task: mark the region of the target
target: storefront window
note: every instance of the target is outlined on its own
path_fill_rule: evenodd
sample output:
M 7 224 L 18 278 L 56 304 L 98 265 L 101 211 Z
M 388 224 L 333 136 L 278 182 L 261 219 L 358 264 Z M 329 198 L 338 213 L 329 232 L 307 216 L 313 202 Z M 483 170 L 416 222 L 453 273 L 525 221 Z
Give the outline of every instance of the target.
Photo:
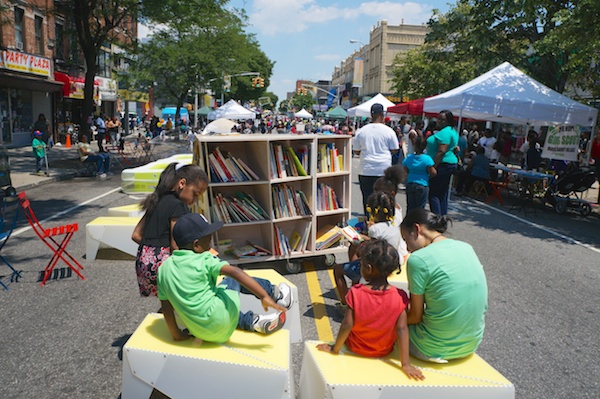
M 10 117 L 12 125 L 12 132 L 17 133 L 30 132 L 33 124 L 32 92 L 27 90 L 15 89 L 9 89 L 9 95 Z
M 2 143 L 10 143 L 12 140 L 11 134 L 9 104 L 9 95 L 8 93 L 9 89 L 4 88 L 0 88 L 0 127 L 2 138 Z

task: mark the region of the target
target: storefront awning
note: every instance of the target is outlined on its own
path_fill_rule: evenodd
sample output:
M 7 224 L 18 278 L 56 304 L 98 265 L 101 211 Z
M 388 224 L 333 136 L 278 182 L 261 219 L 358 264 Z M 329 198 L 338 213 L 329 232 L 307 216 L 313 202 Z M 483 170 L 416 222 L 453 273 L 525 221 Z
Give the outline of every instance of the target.
M 62 90 L 62 82 L 36 77 L 35 76 L 9 72 L 2 70 L 0 73 L 0 87 L 8 87 L 35 91 L 48 92 L 57 92 Z
M 85 79 L 78 77 L 73 77 L 69 75 L 59 72 L 54 72 L 55 79 L 63 84 L 62 91 L 64 97 L 67 98 L 80 99 L 84 99 L 84 95 Z M 94 85 L 94 100 L 97 101 L 99 100 L 99 83 L 95 78 Z

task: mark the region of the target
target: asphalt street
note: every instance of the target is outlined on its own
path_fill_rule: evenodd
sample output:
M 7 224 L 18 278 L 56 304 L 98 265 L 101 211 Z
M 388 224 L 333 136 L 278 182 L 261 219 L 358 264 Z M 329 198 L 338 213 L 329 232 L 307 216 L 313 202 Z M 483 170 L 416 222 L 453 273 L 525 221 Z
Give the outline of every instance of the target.
M 118 191 L 120 183 L 118 174 L 110 179 L 77 178 L 28 189 L 27 194 L 38 217 L 46 227 L 76 222 L 81 226 L 67 249 L 84 265 L 85 282 L 73 277 L 57 278 L 41 288 L 38 283 L 39 273 L 53 254 L 27 227 L 24 217 L 2 253 L 16 268 L 23 270 L 23 279 L 9 285 L 9 291 L 1 290 L 0 324 L 0 398 L 118 398 L 121 390 L 122 346 L 146 314 L 159 308 L 158 299 L 139 298 L 132 258 L 105 250 L 94 263 L 85 259 L 85 225 L 96 217 L 106 215 L 108 207 L 130 204 L 138 200 Z M 514 383 L 518 398 L 600 398 L 600 342 L 597 337 L 600 326 L 600 233 L 600 220 L 597 216 L 583 217 L 573 213 L 558 215 L 549 209 L 526 215 L 510 209 L 486 205 L 468 198 L 452 201 L 451 215 L 454 220 L 449 236 L 472 243 L 485 268 L 489 289 L 489 304 L 484 341 L 477 353 Z M 320 288 L 316 295 L 323 300 L 331 332 L 335 336 L 341 320 L 335 309 L 335 294 L 327 268 L 319 262 L 305 262 L 305 269 L 297 274 L 287 274 L 283 263 L 261 264 L 252 267 L 275 267 L 299 288 L 303 338 L 309 340 L 323 338 L 315 322 L 316 309 L 311 299 L 307 277 L 316 275 Z M 299 382 L 303 344 L 293 344 L 294 382 Z M 353 211 L 360 207 L 360 190 L 353 184 Z M 397 199 L 405 206 L 404 195 L 401 191 Z M 6 274 L 6 267 L 0 264 L 0 275 Z M 358 163 L 354 162 L 354 182 Z M 50 221 L 45 219 L 64 212 Z

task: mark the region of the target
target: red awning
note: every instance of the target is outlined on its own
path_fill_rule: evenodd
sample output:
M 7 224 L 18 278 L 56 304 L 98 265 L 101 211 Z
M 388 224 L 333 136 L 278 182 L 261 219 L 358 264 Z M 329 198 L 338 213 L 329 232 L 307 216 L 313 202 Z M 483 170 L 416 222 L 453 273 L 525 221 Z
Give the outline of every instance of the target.
M 403 115 L 422 115 L 423 113 L 424 102 L 425 98 L 420 99 L 412 100 L 408 102 L 398 104 L 394 106 L 387 108 L 387 113 L 391 113 Z M 426 113 L 426 116 L 432 117 L 433 116 L 437 116 L 437 113 Z
M 66 74 L 59 72 L 54 72 L 54 76 L 56 81 L 63 83 L 62 92 L 64 97 L 69 98 L 83 99 L 84 95 L 85 78 L 75 77 L 70 76 Z M 96 79 L 94 82 L 94 99 L 97 100 L 99 91 L 99 83 Z

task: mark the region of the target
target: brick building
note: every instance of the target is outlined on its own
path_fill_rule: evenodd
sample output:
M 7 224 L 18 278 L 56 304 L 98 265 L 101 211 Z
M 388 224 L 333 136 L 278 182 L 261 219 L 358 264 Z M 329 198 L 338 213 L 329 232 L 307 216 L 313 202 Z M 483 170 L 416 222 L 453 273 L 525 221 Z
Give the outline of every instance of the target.
M 72 20 L 70 1 L 22 0 L 18 2 L 3 2 L 4 8 L 0 9 L 2 23 L 0 23 L 0 141 L 8 146 L 21 146 L 30 144 L 32 129 L 40 114 L 44 114 L 50 126 L 50 133 L 56 141 L 63 138 L 68 127 L 74 123 L 80 124 L 85 120 L 82 114 L 84 78 L 86 67 L 79 48 L 77 36 Z M 98 61 L 98 71 L 95 81 L 94 98 L 97 112 L 101 111 L 108 116 L 116 115 L 119 109 L 117 92 L 118 86 L 113 74 L 119 65 L 115 63 L 116 55 L 123 52 L 116 46 L 107 43 L 101 50 Z M 126 41 L 137 36 L 137 21 L 130 18 L 120 32 L 120 39 Z

